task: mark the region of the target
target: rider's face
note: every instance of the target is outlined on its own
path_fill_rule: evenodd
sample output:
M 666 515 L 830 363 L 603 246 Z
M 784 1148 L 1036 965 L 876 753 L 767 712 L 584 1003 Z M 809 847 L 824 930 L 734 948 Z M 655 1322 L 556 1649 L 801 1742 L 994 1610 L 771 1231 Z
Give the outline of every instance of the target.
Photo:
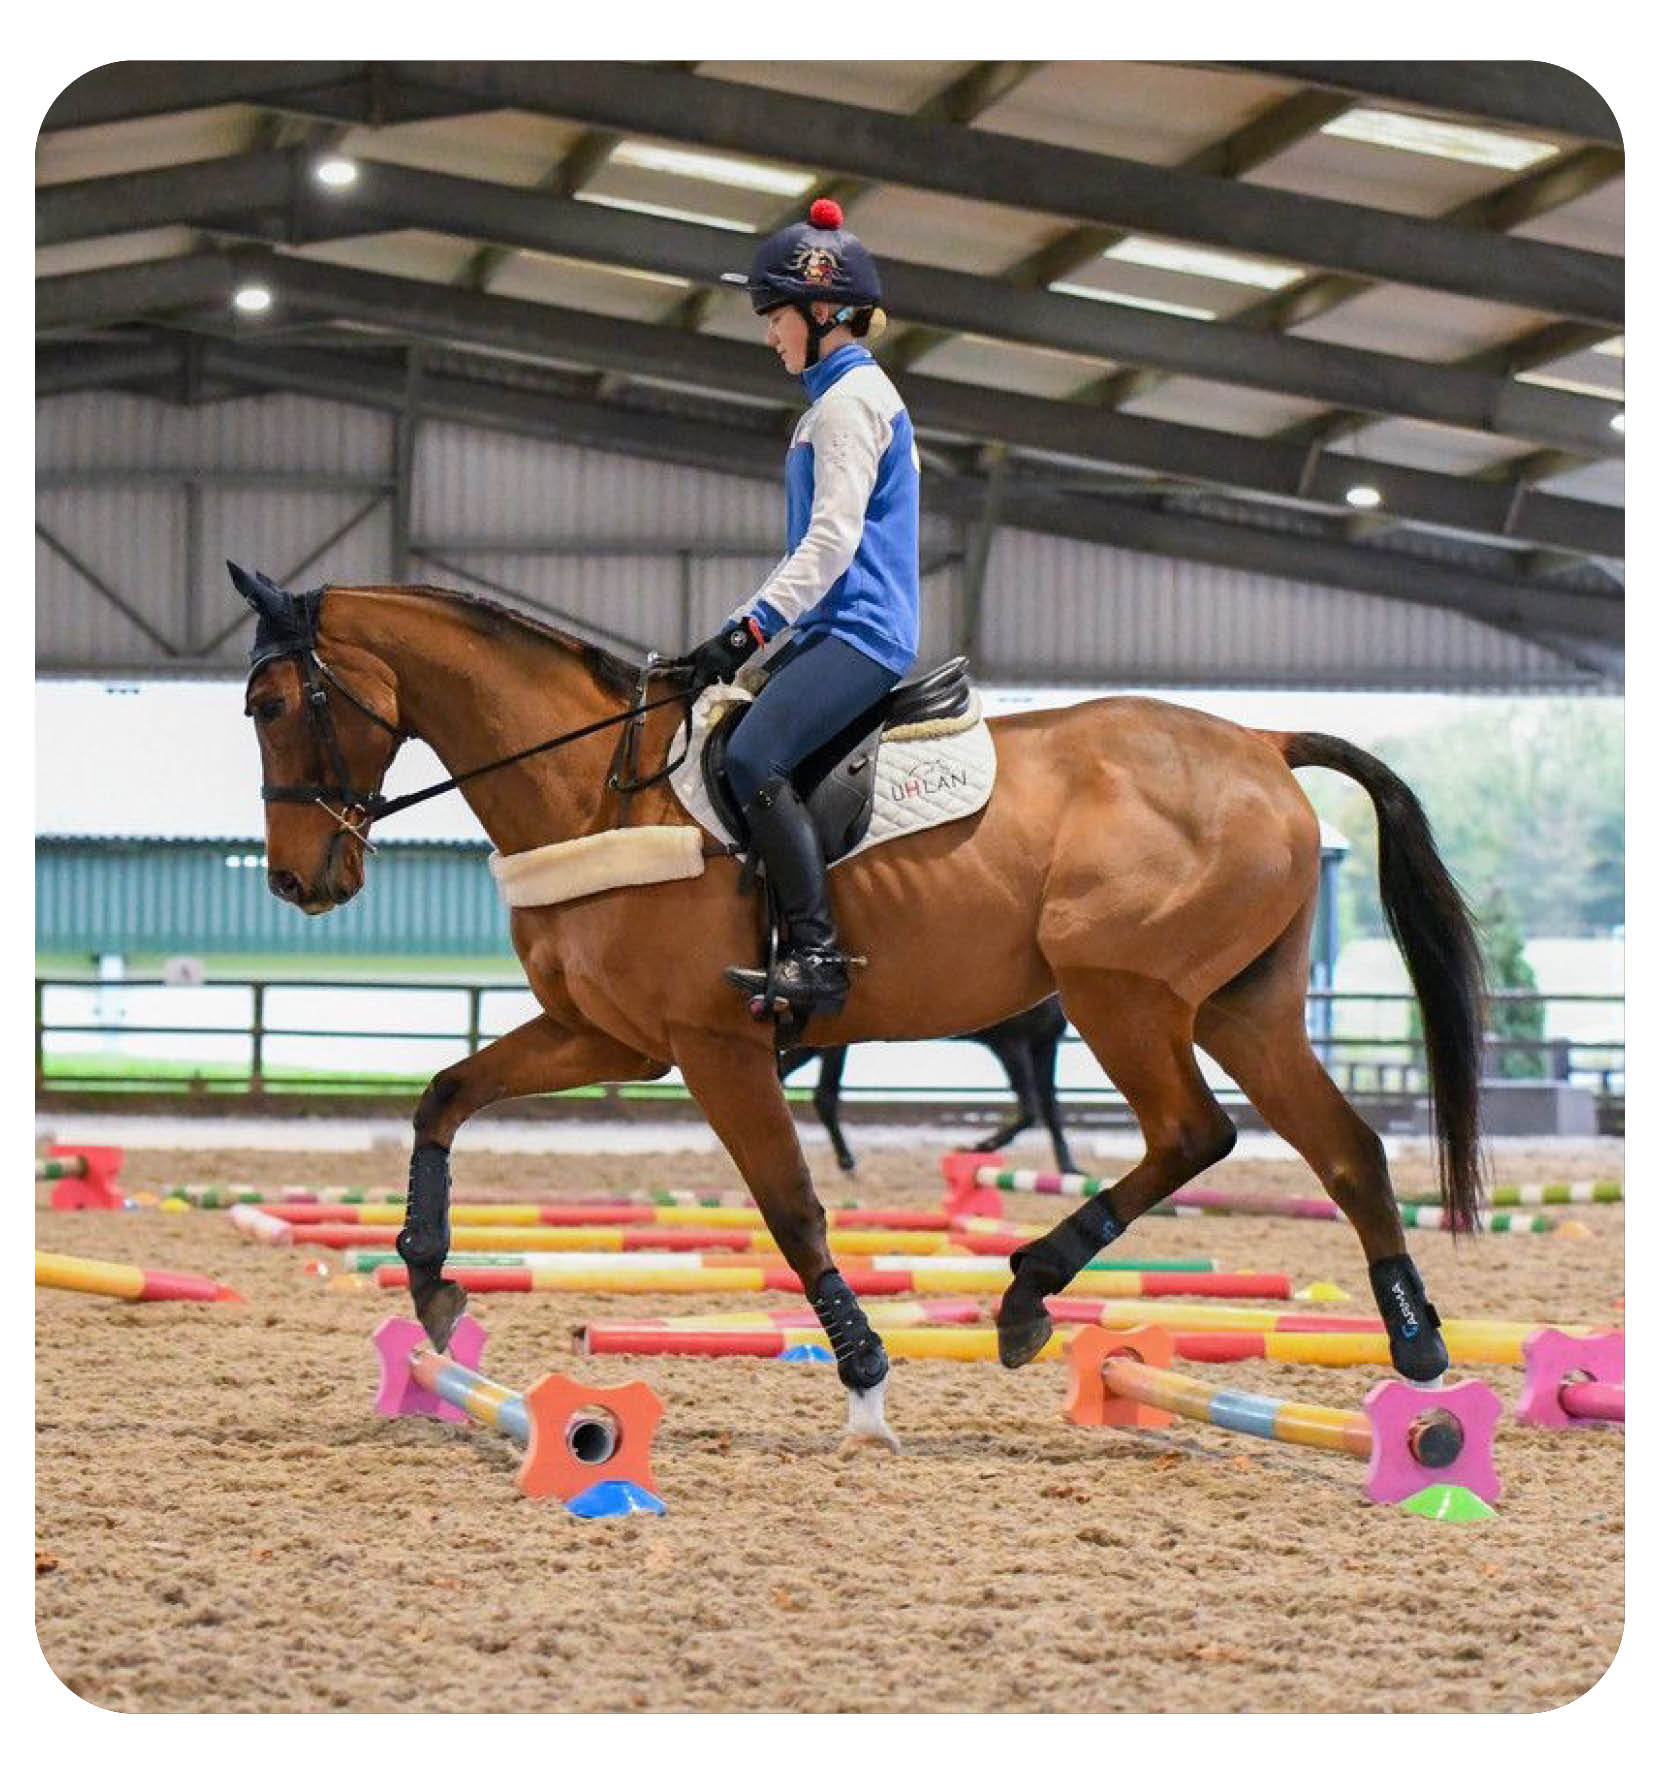
M 765 342 L 776 351 L 788 373 L 799 374 L 805 370 L 808 344 L 808 329 L 804 317 L 795 306 L 784 305 L 775 308 L 765 315 Z M 811 308 L 819 320 L 826 320 L 832 311 L 828 304 L 818 303 Z

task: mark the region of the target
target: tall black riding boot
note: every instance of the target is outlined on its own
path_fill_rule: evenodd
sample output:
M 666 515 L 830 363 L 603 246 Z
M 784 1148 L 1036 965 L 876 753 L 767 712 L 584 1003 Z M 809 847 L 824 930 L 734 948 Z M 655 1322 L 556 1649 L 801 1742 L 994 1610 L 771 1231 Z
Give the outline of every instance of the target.
M 839 950 L 831 912 L 826 870 L 812 818 L 790 781 L 773 775 L 761 786 L 745 809 L 753 850 L 761 860 L 787 925 L 788 949 L 777 962 L 773 984 L 774 1001 L 793 1011 L 836 1013 L 843 1005 L 850 986 L 846 956 Z M 751 996 L 764 993 L 768 981 L 764 968 L 726 967 L 726 979 Z

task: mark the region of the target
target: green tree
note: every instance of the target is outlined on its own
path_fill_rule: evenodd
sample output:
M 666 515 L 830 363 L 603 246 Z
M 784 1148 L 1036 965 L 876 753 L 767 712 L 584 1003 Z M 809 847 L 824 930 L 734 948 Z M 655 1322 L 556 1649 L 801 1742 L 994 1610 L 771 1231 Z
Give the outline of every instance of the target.
M 1504 893 L 1497 887 L 1489 891 L 1478 911 L 1477 921 L 1490 992 L 1538 989 L 1538 979 L 1526 956 L 1524 939 Z M 1500 1040 L 1544 1040 L 1545 1003 L 1541 1002 L 1500 1000 L 1496 995 L 1490 1006 L 1489 1031 Z M 1506 1050 L 1500 1054 L 1496 1073 L 1507 1078 L 1541 1078 L 1546 1074 L 1542 1053 Z

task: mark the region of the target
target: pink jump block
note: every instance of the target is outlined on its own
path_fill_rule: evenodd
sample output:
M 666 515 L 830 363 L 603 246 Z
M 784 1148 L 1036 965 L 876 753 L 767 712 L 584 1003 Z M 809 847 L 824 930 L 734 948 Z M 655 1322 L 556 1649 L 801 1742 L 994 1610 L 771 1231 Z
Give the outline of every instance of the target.
M 123 1210 L 127 1201 L 116 1181 L 125 1159 L 122 1147 L 69 1144 L 52 1144 L 46 1154 L 49 1161 L 69 1163 L 79 1159 L 83 1170 L 79 1176 L 68 1176 L 57 1181 L 48 1200 L 53 1211 L 97 1210 Z
M 1525 1382 L 1515 1413 L 1518 1423 L 1555 1429 L 1625 1422 L 1625 1335 L 1620 1331 L 1576 1337 L 1550 1327 L 1537 1330 L 1523 1342 Z

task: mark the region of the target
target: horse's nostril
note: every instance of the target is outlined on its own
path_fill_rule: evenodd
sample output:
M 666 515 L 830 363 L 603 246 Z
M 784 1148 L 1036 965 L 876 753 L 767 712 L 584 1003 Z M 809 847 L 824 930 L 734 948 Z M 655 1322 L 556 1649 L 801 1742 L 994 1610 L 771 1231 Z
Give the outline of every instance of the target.
M 302 895 L 301 882 L 297 876 L 286 870 L 271 870 L 269 874 L 269 889 L 272 894 L 292 903 L 299 902 Z

